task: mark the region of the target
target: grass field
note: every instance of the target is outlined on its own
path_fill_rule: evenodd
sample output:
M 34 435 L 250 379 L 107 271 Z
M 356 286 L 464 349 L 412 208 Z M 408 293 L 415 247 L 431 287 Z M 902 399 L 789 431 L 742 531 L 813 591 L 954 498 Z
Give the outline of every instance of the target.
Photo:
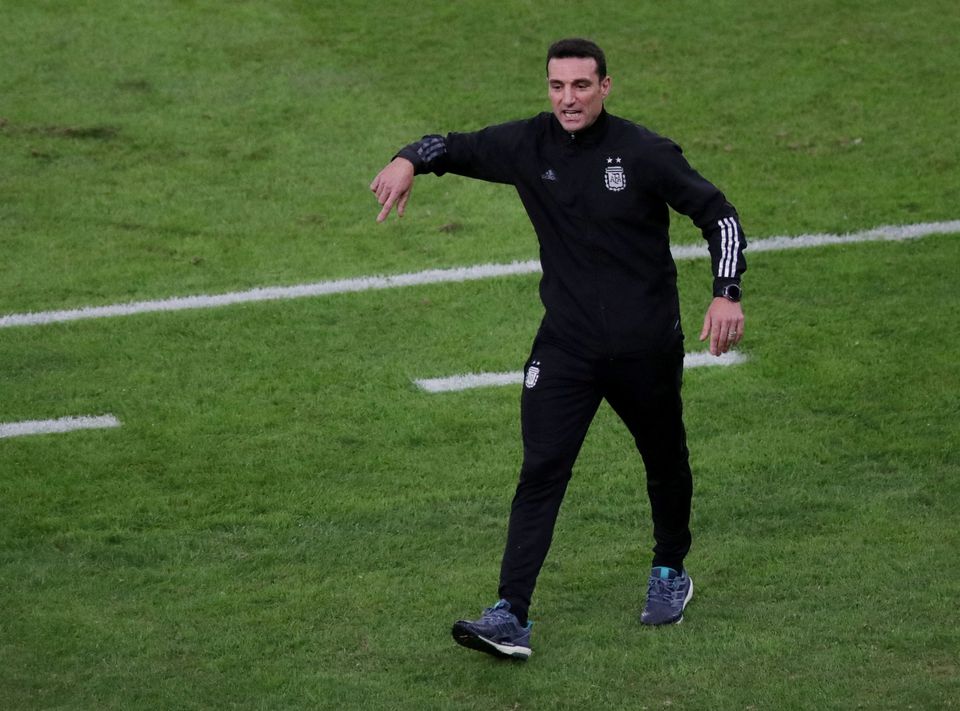
M 652 631 L 638 625 L 651 544 L 642 470 L 620 421 L 604 406 L 586 441 L 534 602 L 534 654 L 527 664 L 503 664 L 453 645 L 449 623 L 492 602 L 520 449 L 516 387 L 431 395 L 414 388 L 413 378 L 519 370 L 541 314 L 534 275 L 172 313 L 0 329 L 0 423 L 110 412 L 123 423 L 118 429 L 0 439 L 0 708 L 658 709 L 955 708 L 960 704 L 960 523 L 959 234 L 748 255 L 746 364 L 688 372 L 684 398 L 695 477 L 694 546 L 688 564 L 698 588 L 682 626 Z M 670 135 L 738 207 L 750 238 L 960 219 L 955 103 L 960 91 L 960 14 L 950 2 L 802 1 L 783 8 L 759 2 L 673 3 L 419 3 L 415 7 L 346 2 L 12 2 L 4 5 L 0 47 L 0 315 L 535 258 L 536 242 L 512 190 L 451 177 L 419 179 L 405 218 L 378 225 L 368 181 L 399 146 L 425 133 L 472 129 L 545 109 L 541 58 L 550 40 L 575 33 L 595 37 L 606 48 L 615 85 L 608 109 Z M 689 352 L 703 349 L 695 338 L 709 294 L 707 262 L 678 263 Z M 700 235 L 678 218 L 673 239 L 694 244 Z

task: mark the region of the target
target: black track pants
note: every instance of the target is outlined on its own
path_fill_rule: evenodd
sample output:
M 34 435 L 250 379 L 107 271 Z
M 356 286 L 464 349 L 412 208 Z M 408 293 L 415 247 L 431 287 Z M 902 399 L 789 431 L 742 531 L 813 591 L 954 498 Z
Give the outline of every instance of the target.
M 682 417 L 681 385 L 684 353 L 656 354 L 617 359 L 585 360 L 553 345 L 537 341 L 527 364 L 521 402 L 521 421 L 524 451 L 523 462 L 510 516 L 506 546 L 502 563 L 499 592 L 521 620 L 525 619 L 536 582 L 551 543 L 555 523 L 579 450 L 602 399 L 606 399 L 630 431 L 645 465 L 654 529 L 654 565 L 665 565 L 680 570 L 691 543 L 689 527 L 692 481 Z

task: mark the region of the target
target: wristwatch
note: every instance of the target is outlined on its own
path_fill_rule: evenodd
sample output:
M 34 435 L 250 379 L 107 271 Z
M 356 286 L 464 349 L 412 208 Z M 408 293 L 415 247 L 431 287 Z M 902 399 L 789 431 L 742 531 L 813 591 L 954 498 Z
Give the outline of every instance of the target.
M 721 296 L 733 302 L 740 302 L 742 295 L 742 290 L 741 286 L 735 283 L 731 283 L 723 286 L 720 295 Z

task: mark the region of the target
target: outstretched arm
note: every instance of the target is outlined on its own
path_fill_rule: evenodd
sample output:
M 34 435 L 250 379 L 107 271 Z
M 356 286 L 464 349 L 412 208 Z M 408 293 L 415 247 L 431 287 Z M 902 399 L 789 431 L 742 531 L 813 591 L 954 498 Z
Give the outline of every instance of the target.
M 382 208 L 377 217 L 377 222 L 383 222 L 388 216 L 392 208 L 396 205 L 397 215 L 402 217 L 413 186 L 414 178 L 414 166 L 412 162 L 405 158 L 397 156 L 380 171 L 370 185 L 371 191 L 375 193 L 378 201 Z

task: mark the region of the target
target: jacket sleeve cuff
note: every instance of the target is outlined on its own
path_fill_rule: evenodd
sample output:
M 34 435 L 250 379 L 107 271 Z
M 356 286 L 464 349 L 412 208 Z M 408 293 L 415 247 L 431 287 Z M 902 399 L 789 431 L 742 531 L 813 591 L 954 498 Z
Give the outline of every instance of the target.
M 401 149 L 394 157 L 402 157 L 408 160 L 413 164 L 415 174 L 431 172 L 441 175 L 445 172 L 443 166 L 446 153 L 446 141 L 441 135 L 427 135 L 420 140 L 410 144 Z
M 392 157 L 394 158 L 401 157 L 409 161 L 413 164 L 415 174 L 419 174 L 423 172 L 424 162 L 416 149 L 415 144 L 410 145 L 405 147 Z
M 727 285 L 734 284 L 740 285 L 741 281 L 740 278 L 719 277 L 715 277 L 713 283 L 713 296 L 718 297 L 723 296 L 723 290 Z

